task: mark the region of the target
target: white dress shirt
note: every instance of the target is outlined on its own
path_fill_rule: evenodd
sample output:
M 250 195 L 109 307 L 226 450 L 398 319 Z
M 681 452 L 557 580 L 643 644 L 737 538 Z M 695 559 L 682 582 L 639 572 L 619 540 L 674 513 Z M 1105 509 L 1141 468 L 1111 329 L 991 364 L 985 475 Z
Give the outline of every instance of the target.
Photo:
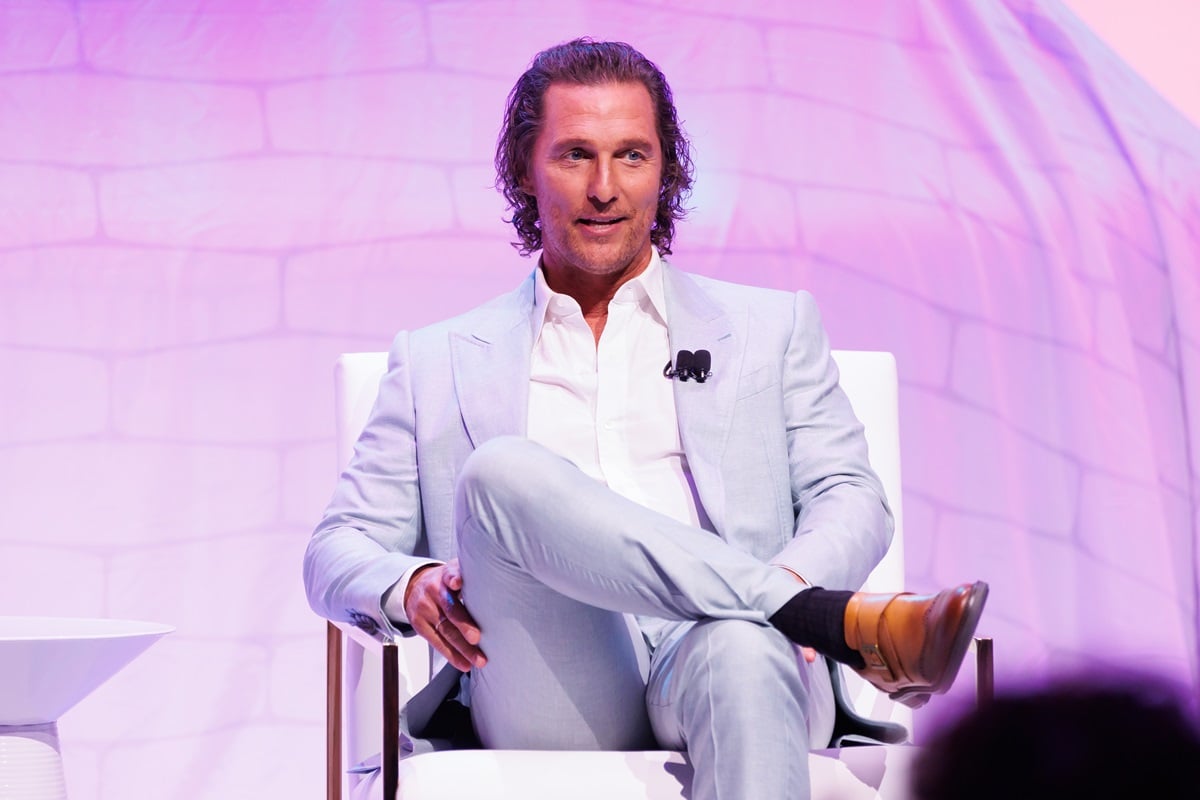
M 679 435 L 672 381 L 663 375 L 664 367 L 671 358 L 661 264 L 657 251 L 652 251 L 650 264 L 644 272 L 622 285 L 609 303 L 607 321 L 598 343 L 574 298 L 551 290 L 540 268 L 536 271 L 527 431 L 527 437 L 575 463 L 582 471 L 629 499 L 688 524 L 712 529 L 697 498 Z

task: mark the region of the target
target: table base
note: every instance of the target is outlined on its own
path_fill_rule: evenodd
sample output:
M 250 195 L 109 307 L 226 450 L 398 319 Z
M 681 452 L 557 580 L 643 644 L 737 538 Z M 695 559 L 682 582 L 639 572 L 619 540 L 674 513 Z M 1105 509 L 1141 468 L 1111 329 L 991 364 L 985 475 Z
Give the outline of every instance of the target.
M 57 725 L 53 723 L 14 726 L 0 725 L 0 800 L 67 800 Z

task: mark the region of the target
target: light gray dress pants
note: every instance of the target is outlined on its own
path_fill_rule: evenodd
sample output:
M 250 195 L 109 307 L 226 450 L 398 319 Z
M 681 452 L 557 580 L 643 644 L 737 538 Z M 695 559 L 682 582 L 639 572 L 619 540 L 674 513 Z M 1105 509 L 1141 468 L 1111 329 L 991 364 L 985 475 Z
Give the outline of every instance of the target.
M 503 437 L 486 442 L 468 458 L 456 488 L 456 523 L 464 587 L 461 599 L 479 624 L 488 665 L 472 671 L 470 701 L 473 723 L 486 748 L 612 750 L 666 748 L 686 751 L 694 769 L 693 800 L 792 800 L 809 797 L 808 749 L 826 744 L 832 727 L 832 699 L 824 663 L 805 664 L 789 641 L 766 622 L 799 588 L 794 577 L 727 545 L 719 536 L 679 522 L 617 495 L 544 447 L 519 437 Z M 648 681 L 644 681 L 623 612 L 668 620 L 651 658 Z

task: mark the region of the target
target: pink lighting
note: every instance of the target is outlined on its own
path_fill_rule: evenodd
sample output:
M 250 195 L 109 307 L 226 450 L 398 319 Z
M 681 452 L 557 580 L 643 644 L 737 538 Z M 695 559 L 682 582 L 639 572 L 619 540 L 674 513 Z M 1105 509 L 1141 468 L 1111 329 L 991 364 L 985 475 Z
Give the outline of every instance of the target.
M 0 5 L 0 606 L 5 614 L 158 619 L 178 629 L 61 720 L 70 797 L 318 797 L 323 785 L 323 626 L 303 600 L 299 558 L 335 479 L 332 367 L 339 352 L 384 350 L 396 330 L 432 323 L 514 286 L 533 266 L 513 252 L 489 164 L 505 93 L 535 50 L 580 34 L 630 41 L 664 68 L 697 154 L 695 213 L 679 227 L 674 265 L 725 279 L 814 292 L 836 348 L 894 351 L 899 368 L 908 582 L 916 591 L 978 577 L 993 587 L 981 633 L 995 637 L 998 683 L 1037 682 L 1059 669 L 1104 662 L 1153 669 L 1200 691 L 1200 553 L 1200 133 L 1057 0 L 744 3 L 686 0 L 474 3 L 307 0 L 293 3 L 18 0 Z M 931 705 L 928 724 L 962 697 Z

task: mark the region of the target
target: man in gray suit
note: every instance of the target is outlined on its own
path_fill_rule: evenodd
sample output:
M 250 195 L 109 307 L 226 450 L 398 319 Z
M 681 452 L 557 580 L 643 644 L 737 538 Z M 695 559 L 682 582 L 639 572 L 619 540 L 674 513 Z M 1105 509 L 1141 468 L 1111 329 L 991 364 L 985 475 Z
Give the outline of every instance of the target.
M 665 261 L 691 180 L 691 163 L 668 85 L 657 68 L 629 45 L 578 40 L 541 52 L 510 93 L 495 162 L 524 255 L 540 250 L 539 266 L 517 290 L 455 319 L 395 338 L 375 409 L 305 557 L 309 601 L 320 615 L 426 639 L 447 665 L 405 712 L 411 749 L 464 733 L 445 723 L 446 702 L 469 708 L 469 729 L 485 747 L 560 749 L 685 749 L 694 767 L 694 798 L 795 798 L 808 796 L 807 749 L 829 741 L 832 700 L 817 653 L 848 663 L 897 699 L 915 706 L 951 683 L 982 611 L 987 586 L 969 583 L 931 596 L 854 594 L 890 543 L 891 514 L 868 460 L 861 429 L 841 389 L 812 297 L 735 285 L 678 272 Z

